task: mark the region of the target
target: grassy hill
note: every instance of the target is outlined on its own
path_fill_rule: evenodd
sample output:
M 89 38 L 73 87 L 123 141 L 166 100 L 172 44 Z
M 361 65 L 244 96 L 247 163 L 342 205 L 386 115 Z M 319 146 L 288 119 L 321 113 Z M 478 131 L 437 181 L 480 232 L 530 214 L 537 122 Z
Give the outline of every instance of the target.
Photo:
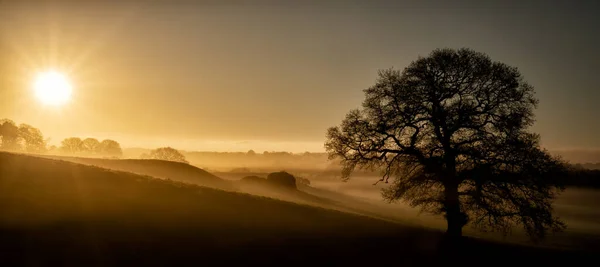
M 91 158 L 77 157 L 55 156 L 47 156 L 48 158 L 68 161 L 87 165 L 91 165 L 114 170 L 128 172 L 176 181 L 229 190 L 234 189 L 233 185 L 228 181 L 222 179 L 202 169 L 188 164 L 177 162 L 159 160 L 145 159 L 111 159 Z
M 80 157 L 58 156 L 43 156 L 47 158 L 101 167 L 108 169 L 134 173 L 144 175 L 203 186 L 207 186 L 230 191 L 239 191 L 251 194 L 292 202 L 352 213 L 385 219 L 398 221 L 398 216 L 386 216 L 385 212 L 374 212 L 374 205 L 362 205 L 354 199 L 338 195 L 333 197 L 331 193 L 322 197 L 314 193 L 324 190 L 317 190 L 313 188 L 303 187 L 302 191 L 290 190 L 280 190 L 280 188 L 272 187 L 253 186 L 246 183 L 239 183 L 237 175 L 233 178 L 224 173 L 218 173 L 218 176 L 192 165 L 176 162 L 146 159 L 109 159 Z M 230 178 L 228 179 L 221 179 L 220 177 Z M 269 173 L 264 173 L 265 178 Z M 407 220 L 401 220 L 400 221 L 407 222 Z
M 69 162 L 0 152 L 0 266 L 30 266 L 51 265 L 70 266 L 142 265 L 223 264 L 242 263 L 247 265 L 319 265 L 392 263 L 398 265 L 430 265 L 445 262 L 460 262 L 460 266 L 488 263 L 508 263 L 518 259 L 532 259 L 539 264 L 557 264 L 590 259 L 591 254 L 577 252 L 504 245 L 469 239 L 460 244 L 445 245 L 440 232 L 399 225 L 366 217 L 244 194 L 219 190 Z

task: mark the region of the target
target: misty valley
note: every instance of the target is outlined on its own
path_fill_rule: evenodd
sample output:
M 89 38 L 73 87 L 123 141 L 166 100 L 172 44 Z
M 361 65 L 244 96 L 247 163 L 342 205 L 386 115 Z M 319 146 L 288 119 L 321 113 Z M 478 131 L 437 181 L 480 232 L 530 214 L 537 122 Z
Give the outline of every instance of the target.
M 205 161 L 210 172 L 195 166 L 197 152 L 184 152 L 189 163 L 140 158 L 147 157 L 152 151 L 135 149 L 141 156 L 123 159 L 85 156 L 71 152 L 29 154 L 0 152 L 0 195 L 2 199 L 0 230 L 2 234 L 3 262 L 9 265 L 27 261 L 63 265 L 119 265 L 123 264 L 162 265 L 200 263 L 211 264 L 235 264 L 251 262 L 255 264 L 281 264 L 286 261 L 295 264 L 387 263 L 387 259 L 378 253 L 409 253 L 400 262 L 407 264 L 432 264 L 461 259 L 444 248 L 445 218 L 427 214 L 402 202 L 390 202 L 382 200 L 381 191 L 387 184 L 376 183 L 381 178 L 374 172 L 360 172 L 351 180 L 342 183 L 339 172 L 322 155 L 279 153 L 256 154 L 252 151 L 241 153 L 208 153 L 213 162 Z M 568 225 L 567 231 L 549 236 L 540 243 L 532 243 L 524 232 L 517 229 L 507 235 L 467 228 L 460 249 L 478 250 L 478 255 L 472 257 L 474 266 L 489 257 L 525 257 L 539 261 L 547 253 L 554 254 L 547 262 L 553 264 L 587 260 L 600 246 L 600 191 L 591 187 L 575 186 L 566 189 L 554 202 L 555 211 Z M 268 164 L 258 165 L 257 157 Z M 307 166 L 322 166 L 312 170 Z M 125 149 L 124 154 L 133 152 Z

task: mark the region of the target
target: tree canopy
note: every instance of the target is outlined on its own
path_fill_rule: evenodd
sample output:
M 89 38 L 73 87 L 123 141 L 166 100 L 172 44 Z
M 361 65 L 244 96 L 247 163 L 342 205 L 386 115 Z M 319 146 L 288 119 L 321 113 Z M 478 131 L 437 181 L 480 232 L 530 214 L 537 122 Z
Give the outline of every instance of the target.
M 26 124 L 20 124 L 18 129 L 19 133 L 19 137 L 21 138 L 24 145 L 25 151 L 33 153 L 42 153 L 47 150 L 46 143 L 40 130 L 30 125 Z
M 101 154 L 101 155 L 111 157 L 120 157 L 124 154 L 120 145 L 117 141 L 109 139 L 104 139 L 106 140 L 101 141 L 99 145 L 99 150 Z
M 84 147 L 81 138 L 77 137 L 72 137 L 64 139 L 61 143 L 61 145 L 60 149 L 65 153 L 77 153 L 83 151 Z
M 74 154 L 83 154 L 100 156 L 109 157 L 121 157 L 123 153 L 120 144 L 116 141 L 110 139 L 106 139 L 101 142 L 94 138 L 87 138 L 83 140 L 78 137 L 72 137 L 62 140 L 60 149 L 63 153 Z
M 519 223 L 533 239 L 544 237 L 549 230 L 562 230 L 566 225 L 552 215 L 551 202 L 562 187 L 560 183 L 565 171 L 564 164 L 539 146 L 539 135 L 527 131 L 534 121 L 533 112 L 537 105 L 533 87 L 525 81 L 517 68 L 493 61 L 485 54 L 464 48 L 435 50 L 427 57 L 419 58 L 402 71 L 390 69 L 380 71 L 375 85 L 364 90 L 365 98 L 361 108 L 350 111 L 339 126 L 328 129 L 325 146 L 331 158 L 340 159 L 343 166 L 342 175 L 346 180 L 356 168 L 381 170 L 383 182 L 393 179 L 392 184 L 383 194 L 389 201 L 402 200 L 429 212 L 445 215 L 448 225 L 447 233 L 451 236 L 460 236 L 464 225 L 470 222 L 481 229 L 507 231 Z
M 177 150 L 171 147 L 161 147 L 150 151 L 149 155 L 145 155 L 142 157 L 146 158 L 163 160 L 179 162 L 188 163 L 188 162 L 183 154 Z
M 97 139 L 93 138 L 84 138 L 86 139 L 82 140 L 82 147 L 85 152 L 92 154 L 98 154 L 101 152 L 102 146 L 101 148 L 100 143 Z
M 2 119 L 0 122 L 0 136 L 1 138 L 0 149 L 5 150 L 20 150 L 19 137 L 19 129 L 13 120 L 6 119 Z

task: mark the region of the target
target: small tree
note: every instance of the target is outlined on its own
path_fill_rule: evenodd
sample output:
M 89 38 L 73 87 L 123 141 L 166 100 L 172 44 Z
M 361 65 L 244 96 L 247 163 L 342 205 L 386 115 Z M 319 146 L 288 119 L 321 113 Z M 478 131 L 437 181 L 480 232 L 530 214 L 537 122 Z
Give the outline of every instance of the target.
M 186 160 L 184 155 L 177 150 L 173 148 L 169 147 L 161 147 L 163 148 L 158 148 L 151 151 L 150 150 L 149 158 L 162 160 L 179 162 L 188 163 L 188 161 Z
M 328 129 L 325 147 L 331 157 L 341 159 L 343 177 L 347 179 L 355 168 L 377 169 L 382 171 L 382 182 L 394 178 L 393 186 L 384 192 L 384 197 L 391 201 L 400 199 L 429 212 L 445 214 L 447 222 L 447 235 L 460 237 L 464 225 L 471 221 L 476 227 L 507 232 L 514 224 L 521 224 L 533 239 L 544 237 L 548 230 L 562 230 L 565 224 L 552 215 L 551 202 L 555 196 L 564 172 L 564 164 L 539 147 L 539 135 L 527 132 L 527 128 L 534 123 L 533 111 L 537 104 L 532 86 L 525 82 L 517 69 L 491 60 L 487 55 L 468 49 L 442 49 L 434 51 L 427 57 L 414 61 L 402 72 L 392 69 L 380 71 L 375 85 L 365 90 L 364 108 L 350 111 L 340 126 Z
M 11 150 L 13 151 L 21 149 L 19 142 L 19 129 L 13 120 L 6 119 L 2 119 L 0 122 L 0 149 L 5 150 Z
M 19 136 L 23 141 L 25 146 L 25 151 L 35 153 L 42 153 L 46 151 L 46 143 L 40 130 L 30 125 L 26 124 L 20 124 L 18 131 Z
M 102 148 L 99 141 L 97 139 L 93 138 L 87 138 L 82 141 L 82 150 L 86 152 L 87 153 L 93 154 L 97 154 L 101 152 L 101 148 Z
M 266 179 L 268 183 L 272 185 L 285 187 L 293 189 L 297 188 L 296 182 L 296 178 L 292 175 L 284 171 L 280 171 L 282 172 L 276 172 L 268 174 L 267 179 Z
M 121 147 L 119 143 L 113 140 L 108 139 L 104 139 L 100 144 L 98 149 L 101 155 L 111 157 L 121 157 L 123 153 Z
M 61 151 L 72 154 L 81 152 L 83 149 L 83 145 L 82 140 L 78 137 L 71 137 L 64 139 L 61 143 L 61 148 L 60 146 Z

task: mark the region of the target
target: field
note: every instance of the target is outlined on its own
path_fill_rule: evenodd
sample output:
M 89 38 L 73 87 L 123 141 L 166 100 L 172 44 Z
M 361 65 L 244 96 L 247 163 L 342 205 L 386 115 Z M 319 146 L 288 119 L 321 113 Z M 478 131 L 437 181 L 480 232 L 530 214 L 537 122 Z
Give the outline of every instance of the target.
M 349 190 L 323 186 L 306 187 L 284 199 L 276 199 L 275 195 L 286 195 L 279 191 L 270 197 L 251 195 L 233 181 L 221 183 L 218 176 L 196 170 L 187 172 L 187 179 L 197 178 L 198 184 L 209 178 L 216 184 L 233 184 L 231 191 L 179 181 L 184 176 L 150 177 L 151 173 L 131 173 L 123 170 L 145 163 L 126 164 L 116 161 L 120 168 L 110 169 L 108 165 L 102 167 L 86 165 L 55 158 L 45 158 L 1 152 L 0 160 L 0 266 L 29 266 L 52 265 L 70 266 L 143 265 L 226 264 L 265 265 L 322 265 L 361 264 L 430 265 L 452 262 L 474 267 L 489 263 L 510 263 L 520 258 L 548 265 L 582 262 L 593 258 L 598 249 L 598 238 L 585 231 L 597 228 L 595 206 L 580 205 L 582 201 L 590 204 L 595 192 L 567 192 L 556 208 L 576 230 L 555 238 L 556 245 L 551 243 L 538 246 L 502 243 L 471 237 L 458 244 L 446 245 L 441 231 L 432 227 L 419 227 L 419 220 L 412 220 L 414 211 L 399 209 L 399 214 L 384 214 L 396 207 L 378 206 L 375 199 L 353 197 Z M 167 169 L 189 168 L 178 164 L 164 163 Z M 96 165 L 108 164 L 108 161 L 98 160 Z M 583 211 L 574 209 L 570 205 L 582 207 Z M 354 209 L 351 213 L 339 211 Z

